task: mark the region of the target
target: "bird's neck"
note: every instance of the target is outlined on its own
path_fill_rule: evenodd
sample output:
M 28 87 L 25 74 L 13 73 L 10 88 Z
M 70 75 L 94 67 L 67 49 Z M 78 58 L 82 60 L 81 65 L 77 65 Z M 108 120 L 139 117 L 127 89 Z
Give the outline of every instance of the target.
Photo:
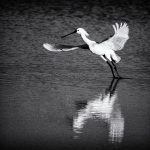
M 83 39 L 86 44 L 90 45 L 94 42 L 95 44 L 95 42 L 87 38 L 88 37 L 84 34 L 81 34 L 82 39 Z

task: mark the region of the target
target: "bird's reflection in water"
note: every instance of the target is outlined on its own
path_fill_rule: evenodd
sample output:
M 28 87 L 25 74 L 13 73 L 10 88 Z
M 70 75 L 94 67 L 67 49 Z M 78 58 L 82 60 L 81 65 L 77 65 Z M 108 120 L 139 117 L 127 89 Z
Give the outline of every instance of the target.
M 109 128 L 109 141 L 112 143 L 117 142 L 121 142 L 124 134 L 124 118 L 121 112 L 120 106 L 117 99 L 118 99 L 118 94 L 116 88 L 119 81 L 119 79 L 113 79 L 110 84 L 110 86 L 101 93 L 94 99 L 88 102 L 86 106 L 78 111 L 76 115 L 73 119 L 73 129 L 75 133 L 75 137 L 73 138 L 79 138 L 81 132 L 84 127 L 84 126 L 88 120 L 89 119 L 97 119 L 102 120 L 107 123 L 107 124 Z

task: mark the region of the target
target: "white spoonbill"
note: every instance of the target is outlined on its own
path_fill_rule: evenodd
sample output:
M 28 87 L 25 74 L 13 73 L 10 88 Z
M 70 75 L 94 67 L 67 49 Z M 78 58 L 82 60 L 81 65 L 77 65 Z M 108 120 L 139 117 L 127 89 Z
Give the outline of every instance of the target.
M 76 33 L 80 34 L 83 40 L 86 44 L 77 46 L 67 45 L 58 45 L 45 43 L 43 44 L 44 48 L 45 48 L 50 51 L 67 51 L 74 50 L 80 48 L 84 49 L 88 49 L 94 53 L 100 56 L 109 66 L 111 70 L 114 79 L 115 78 L 121 78 L 121 77 L 118 72 L 115 63 L 117 63 L 122 59 L 114 52 L 120 50 L 122 50 L 123 49 L 125 44 L 129 38 L 129 28 L 127 24 L 128 23 L 119 23 L 121 24 L 115 23 L 116 24 L 112 25 L 114 30 L 114 35 L 105 40 L 100 43 L 98 43 L 88 38 L 89 34 L 82 28 L 79 28 L 72 32 L 62 37 L 63 38 L 72 34 Z

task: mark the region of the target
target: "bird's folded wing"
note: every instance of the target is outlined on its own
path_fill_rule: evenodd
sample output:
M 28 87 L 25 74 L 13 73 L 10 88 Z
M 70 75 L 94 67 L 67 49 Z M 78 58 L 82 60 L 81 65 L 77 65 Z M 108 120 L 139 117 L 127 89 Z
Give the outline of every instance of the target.
M 127 24 L 128 23 L 121 23 L 120 25 L 117 23 L 114 25 L 113 26 L 115 33 L 108 41 L 110 46 L 112 47 L 112 49 L 116 51 L 119 50 L 123 49 L 123 48 L 125 44 L 129 38 L 129 28 Z
M 67 51 L 75 50 L 80 48 L 83 49 L 88 49 L 89 48 L 87 44 L 75 46 L 69 45 L 64 45 L 58 44 L 58 45 L 46 43 L 44 43 L 43 46 L 44 48 L 50 51 L 56 52 Z

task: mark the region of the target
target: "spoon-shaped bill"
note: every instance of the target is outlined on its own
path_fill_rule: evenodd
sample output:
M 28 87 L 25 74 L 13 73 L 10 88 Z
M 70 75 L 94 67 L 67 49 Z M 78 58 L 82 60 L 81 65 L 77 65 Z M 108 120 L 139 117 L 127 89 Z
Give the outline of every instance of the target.
M 66 35 L 60 37 L 62 38 L 66 37 L 77 32 L 76 30 Z

